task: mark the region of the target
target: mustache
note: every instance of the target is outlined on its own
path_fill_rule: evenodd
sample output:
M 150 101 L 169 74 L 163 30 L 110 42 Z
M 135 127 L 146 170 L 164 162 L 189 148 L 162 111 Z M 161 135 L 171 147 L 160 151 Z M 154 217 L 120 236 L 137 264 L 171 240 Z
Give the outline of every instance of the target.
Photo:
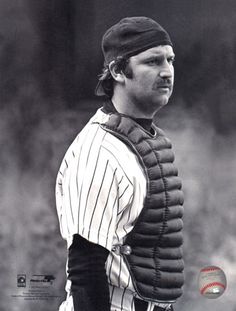
M 170 79 L 166 79 L 164 80 L 159 80 L 155 81 L 155 84 L 154 82 L 153 87 L 154 89 L 163 87 L 167 87 L 171 89 L 173 86 L 172 81 Z

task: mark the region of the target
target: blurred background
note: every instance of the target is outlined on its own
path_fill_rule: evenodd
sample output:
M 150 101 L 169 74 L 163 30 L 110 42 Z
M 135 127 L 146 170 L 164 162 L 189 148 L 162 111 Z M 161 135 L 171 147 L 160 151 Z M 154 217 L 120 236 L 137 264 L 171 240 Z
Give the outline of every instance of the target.
M 183 180 L 185 196 L 185 239 L 184 250 L 186 266 L 186 283 L 183 296 L 176 304 L 175 311 L 236 310 L 235 290 L 236 286 L 236 215 L 235 211 L 236 193 L 236 110 L 235 106 L 236 88 L 236 21 L 235 17 L 236 5 L 235 0 L 181 0 L 177 1 L 165 0 L 93 0 L 42 0 L 38 1 L 22 0 L 0 0 L 0 142 L 1 146 L 0 161 L 1 176 L 0 181 L 0 284 L 0 310 L 23 311 L 55 311 L 64 298 L 66 252 L 66 243 L 61 239 L 56 212 L 54 194 L 55 178 L 63 155 L 77 133 L 103 102 L 94 96 L 94 90 L 103 62 L 100 46 L 101 38 L 106 29 L 125 16 L 146 15 L 160 22 L 169 32 L 174 43 L 176 56 L 175 69 L 175 90 L 169 103 L 158 115 L 156 121 L 173 141 L 179 173 Z M 215 300 L 203 298 L 198 292 L 198 274 L 201 268 L 208 265 L 220 266 L 225 272 L 228 282 L 224 295 Z M 56 278 L 50 289 L 53 297 L 36 301 L 29 300 L 16 296 L 22 293 L 22 288 L 17 287 L 17 274 L 26 274 L 26 292 L 32 274 L 52 275 Z

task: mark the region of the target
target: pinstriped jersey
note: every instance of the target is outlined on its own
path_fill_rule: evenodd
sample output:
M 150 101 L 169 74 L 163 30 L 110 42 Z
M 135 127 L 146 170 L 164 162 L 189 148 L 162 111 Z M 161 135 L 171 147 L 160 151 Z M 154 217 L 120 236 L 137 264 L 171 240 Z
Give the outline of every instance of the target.
M 56 184 L 56 202 L 61 234 L 63 238 L 67 240 L 68 249 L 72 242 L 72 238 L 74 234 L 79 234 L 86 239 L 94 243 L 101 245 L 110 251 L 106 264 L 107 277 L 110 285 L 129 290 L 134 291 L 130 275 L 127 267 L 122 257 L 113 250 L 115 245 L 122 244 L 126 236 L 133 228 L 134 223 L 141 211 L 146 193 L 146 180 L 144 174 L 136 156 L 124 143 L 117 138 L 100 127 L 99 123 L 104 123 L 108 117 L 100 108 L 84 128 L 78 135 L 68 149 L 61 164 L 57 177 Z

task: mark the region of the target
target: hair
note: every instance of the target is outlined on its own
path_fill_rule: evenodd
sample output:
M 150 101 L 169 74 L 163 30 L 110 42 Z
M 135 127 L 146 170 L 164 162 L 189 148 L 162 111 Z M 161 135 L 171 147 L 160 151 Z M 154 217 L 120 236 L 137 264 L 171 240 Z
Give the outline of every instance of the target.
M 102 72 L 102 73 L 99 77 L 99 81 L 102 81 L 102 86 L 107 97 L 111 98 L 113 94 L 114 84 L 114 79 L 109 69 L 109 66 L 106 64 L 103 69 Z M 129 59 L 119 56 L 115 61 L 115 64 L 118 72 L 122 71 L 127 78 L 132 79 L 133 75 L 133 72 L 131 68 L 129 63 Z

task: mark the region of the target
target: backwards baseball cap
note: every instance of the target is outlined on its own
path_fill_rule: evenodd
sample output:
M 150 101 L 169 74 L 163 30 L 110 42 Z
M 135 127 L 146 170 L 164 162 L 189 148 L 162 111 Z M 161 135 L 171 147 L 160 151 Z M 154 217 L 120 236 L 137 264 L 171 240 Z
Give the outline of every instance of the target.
M 116 60 L 121 57 L 126 59 L 130 57 L 138 54 L 150 48 L 161 45 L 168 45 L 172 46 L 171 40 L 168 34 L 160 24 L 150 18 L 149 17 L 138 17 L 128 17 L 124 18 L 107 30 L 103 36 L 102 41 L 102 49 L 104 57 L 104 67 L 108 66 L 111 62 Z M 103 84 L 106 79 L 106 76 L 99 80 L 99 81 L 95 91 L 95 94 L 99 96 L 105 95 Z M 107 75 L 109 72 L 107 69 Z

